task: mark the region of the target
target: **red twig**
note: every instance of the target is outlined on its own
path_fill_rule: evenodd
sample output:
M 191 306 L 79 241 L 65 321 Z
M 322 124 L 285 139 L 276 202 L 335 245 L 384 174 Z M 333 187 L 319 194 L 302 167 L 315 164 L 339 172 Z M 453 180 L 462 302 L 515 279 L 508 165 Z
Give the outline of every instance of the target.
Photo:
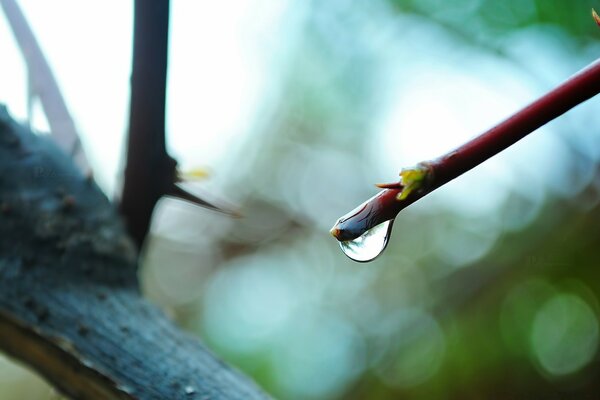
M 387 220 L 393 219 L 400 211 L 422 197 L 471 169 L 515 143 L 538 128 L 600 92 L 600 59 L 599 59 L 545 95 L 486 132 L 440 158 L 421 164 L 428 172 L 422 185 L 402 199 L 397 199 L 406 186 L 402 181 L 396 184 L 380 185 L 388 189 L 381 192 L 338 220 L 330 232 L 340 241 L 355 239 L 371 228 Z

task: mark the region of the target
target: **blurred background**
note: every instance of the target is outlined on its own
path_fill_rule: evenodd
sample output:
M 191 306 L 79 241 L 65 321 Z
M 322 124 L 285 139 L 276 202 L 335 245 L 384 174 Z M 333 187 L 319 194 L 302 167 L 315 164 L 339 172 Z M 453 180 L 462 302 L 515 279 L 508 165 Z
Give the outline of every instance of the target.
M 390 399 L 591 398 L 600 391 L 599 321 L 600 271 L 600 99 L 593 99 L 400 213 L 387 251 L 373 263 L 358 264 L 345 257 L 328 231 L 337 218 L 377 192 L 372 183 L 397 180 L 400 169 L 449 151 L 532 101 L 600 55 L 600 31 L 589 14 L 596 1 L 542 0 L 375 0 L 366 1 L 248 0 L 203 2 L 172 0 L 167 110 L 169 150 L 185 169 L 210 171 L 209 177 L 190 189 L 238 204 L 245 218 L 233 219 L 172 199 L 163 199 L 156 210 L 151 235 L 145 247 L 141 280 L 146 294 L 186 329 L 202 338 L 217 354 L 251 376 L 274 397 L 285 399 Z M 128 113 L 133 4 L 116 0 L 97 2 L 21 0 L 20 4 L 52 68 L 78 128 L 98 182 L 110 198 L 118 195 Z M 0 13 L 0 99 L 14 116 L 44 134 L 49 128 L 40 105 L 28 95 L 27 69 L 4 15 Z M 0 399 L 59 398 L 40 378 L 7 358 L 0 358 Z

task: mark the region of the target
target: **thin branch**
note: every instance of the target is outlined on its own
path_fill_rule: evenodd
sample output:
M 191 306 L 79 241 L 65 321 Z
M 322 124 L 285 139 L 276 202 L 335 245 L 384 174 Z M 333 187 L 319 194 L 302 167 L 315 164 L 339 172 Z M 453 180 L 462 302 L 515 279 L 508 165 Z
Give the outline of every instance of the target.
M 400 183 L 378 185 L 387 189 L 381 192 L 338 220 L 331 231 L 336 239 L 343 241 L 355 239 L 373 227 L 383 222 L 394 218 L 403 209 L 417 200 L 466 172 L 515 143 L 538 128 L 599 93 L 600 89 L 600 58 L 559 86 L 502 122 L 464 145 L 435 160 L 421 163 L 416 167 L 402 170 Z
M 30 94 L 39 98 L 50 127 L 52 136 L 60 147 L 70 156 L 85 175 L 91 174 L 91 169 L 83 149 L 76 127 L 50 67 L 27 21 L 15 0 L 0 0 L 4 12 L 27 65 L 28 73 L 28 82 Z

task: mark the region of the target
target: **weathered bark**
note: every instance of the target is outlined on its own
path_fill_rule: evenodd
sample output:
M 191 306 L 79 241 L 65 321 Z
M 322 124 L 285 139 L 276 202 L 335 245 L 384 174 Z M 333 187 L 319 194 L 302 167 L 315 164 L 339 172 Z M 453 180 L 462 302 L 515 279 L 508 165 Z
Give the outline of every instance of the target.
M 61 391 L 72 398 L 89 399 L 250 399 L 267 397 L 251 381 L 217 359 L 194 338 L 182 332 L 157 309 L 140 296 L 136 274 L 136 252 L 113 207 L 92 181 L 82 176 L 67 157 L 48 138 L 36 136 L 12 121 L 5 109 L 0 106 L 0 349 L 30 365 Z

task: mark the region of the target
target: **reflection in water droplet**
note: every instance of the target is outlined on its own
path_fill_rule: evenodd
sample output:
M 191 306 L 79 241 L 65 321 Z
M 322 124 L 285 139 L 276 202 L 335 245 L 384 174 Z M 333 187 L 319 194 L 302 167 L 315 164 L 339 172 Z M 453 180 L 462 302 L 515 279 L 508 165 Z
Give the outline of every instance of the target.
M 345 255 L 357 262 L 368 262 L 373 260 L 383 252 L 387 245 L 392 231 L 393 220 L 389 220 L 380 224 L 369 230 L 359 237 L 353 240 L 339 242 L 341 248 Z

